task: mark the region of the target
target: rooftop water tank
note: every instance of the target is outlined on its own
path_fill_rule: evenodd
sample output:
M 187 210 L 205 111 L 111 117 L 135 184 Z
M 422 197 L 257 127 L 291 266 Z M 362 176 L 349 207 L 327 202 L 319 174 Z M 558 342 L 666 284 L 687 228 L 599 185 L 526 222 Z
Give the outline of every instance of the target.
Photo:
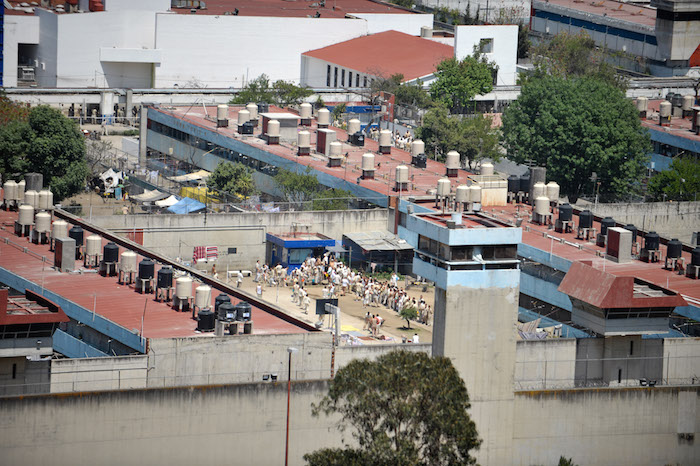
M 249 119 L 252 120 L 257 120 L 258 118 L 258 108 L 257 104 L 253 103 L 249 103 L 246 107 L 249 113 Z
M 303 119 L 310 119 L 312 115 L 312 105 L 309 103 L 304 102 L 300 106 L 300 118 Z
M 668 241 L 667 246 L 667 252 L 666 256 L 669 258 L 673 258 L 677 259 L 681 257 L 682 253 L 682 249 L 683 245 L 677 238 L 675 238 Z
M 109 242 L 104 246 L 103 251 L 103 261 L 106 263 L 117 263 L 119 259 L 119 248 L 114 242 Z
M 119 266 L 120 271 L 127 273 L 136 273 L 136 267 L 137 255 L 132 251 L 126 251 L 121 254 L 121 258 Z
M 176 287 L 175 294 L 178 299 L 184 300 L 190 298 L 192 295 L 192 279 L 186 276 L 176 279 Z
M 578 227 L 581 228 L 585 228 L 589 229 L 592 228 L 593 222 L 593 215 L 591 211 L 589 210 L 585 210 L 579 213 L 579 222 Z
M 223 125 L 228 125 L 228 109 L 229 109 L 228 105 L 224 104 L 221 104 L 217 106 L 217 122 L 220 126 Z
M 445 165 L 446 169 L 460 169 L 460 154 L 456 151 L 449 151 L 446 156 L 446 160 Z
M 440 197 L 445 197 L 449 196 L 451 189 L 451 184 L 449 179 L 445 178 L 442 178 L 438 180 L 437 187 L 437 195 Z
M 298 147 L 305 148 L 309 148 L 311 147 L 310 138 L 310 132 L 306 131 L 300 131 L 298 134 L 298 144 L 297 142 Z
M 16 196 L 16 200 L 20 203 L 24 201 L 24 194 L 26 190 L 26 183 L 23 179 L 17 183 L 17 190 L 15 193 Z
M 37 191 L 33 190 L 27 190 L 25 193 L 25 197 L 24 201 L 26 205 L 30 205 L 31 206 L 35 209 L 39 209 L 39 194 Z
M 326 108 L 322 108 L 318 110 L 317 117 L 317 124 L 323 126 L 323 125 L 327 126 L 330 125 L 330 111 Z
M 408 167 L 405 165 L 400 165 L 396 167 L 396 182 L 401 183 L 406 183 L 408 182 L 408 178 L 409 172 Z
M 381 130 L 379 136 L 379 146 L 384 147 L 392 146 L 391 145 L 391 139 L 392 135 L 391 131 L 387 130 Z
M 90 256 L 94 256 L 99 255 L 102 245 L 102 240 L 100 236 L 96 235 L 91 235 L 86 238 L 86 255 Z
M 173 271 L 172 267 L 164 266 L 159 269 L 157 275 L 157 288 L 168 288 L 172 287 L 173 279 Z
M 611 217 L 606 217 L 601 220 L 601 228 L 600 233 L 603 235 L 607 235 L 607 229 L 615 226 L 615 222 L 613 218 Z
M 44 212 L 38 212 L 35 217 L 35 231 L 42 233 L 46 233 L 50 232 L 51 228 L 51 214 Z
M 644 249 L 648 251 L 659 250 L 660 241 L 660 237 L 655 231 L 651 231 L 645 235 L 644 242 Z
M 155 264 L 152 260 L 148 259 L 144 259 L 139 263 L 138 270 L 138 277 L 141 279 L 150 279 L 154 278 L 155 274 Z
M 242 125 L 250 120 L 250 113 L 247 109 L 243 109 L 238 112 L 238 125 Z
M 350 119 L 348 122 L 347 129 L 347 133 L 350 135 L 354 134 L 360 131 L 361 127 L 361 123 L 360 120 L 356 119 Z
M 210 309 L 205 309 L 198 312 L 197 322 L 197 330 L 201 332 L 209 332 L 214 331 L 215 327 L 215 315 Z
M 229 302 L 221 302 L 215 310 L 217 315 L 218 320 L 222 321 L 226 321 L 228 322 L 236 320 L 236 310 L 234 305 Z
M 34 220 L 34 209 L 32 206 L 25 204 L 19 206 L 19 214 L 18 223 L 23 226 L 32 225 Z
M 546 167 L 531 167 L 530 172 L 531 186 L 534 186 L 535 183 L 542 182 L 544 185 L 546 182 Z
M 694 104 L 695 98 L 691 95 L 686 95 L 682 97 L 682 105 L 681 103 L 682 110 L 687 112 L 691 110 L 691 108 Z
M 518 193 L 520 190 L 520 178 L 516 175 L 510 175 L 508 178 L 507 182 L 507 186 L 508 192 L 513 193 Z
M 68 223 L 63 220 L 55 220 L 52 225 L 52 236 L 55 240 L 55 238 L 68 238 Z
M 201 309 L 207 309 L 211 307 L 211 287 L 207 285 L 203 284 L 195 288 L 195 306 Z
M 425 153 L 425 145 L 423 141 L 419 139 L 415 140 L 411 143 L 411 155 L 414 156 Z
M 227 294 L 221 293 L 215 298 L 215 310 L 218 310 L 220 305 L 223 303 L 230 303 L 231 299 L 230 298 Z
M 469 186 L 465 185 L 459 185 L 456 189 L 456 194 L 455 196 L 456 202 L 464 203 L 469 202 L 469 195 L 470 193 Z
M 573 208 L 570 204 L 566 203 L 559 206 L 559 220 L 563 222 L 564 221 L 571 221 L 573 216 Z
M 700 246 L 699 246 L 695 248 L 694 248 L 691 253 L 691 265 L 696 266 L 700 266 Z
M 659 112 L 661 117 L 670 117 L 671 115 L 672 110 L 672 106 L 671 102 L 666 101 L 662 101 L 660 105 L 660 109 Z
M 334 141 L 330 143 L 329 157 L 330 156 L 334 157 L 341 156 L 342 154 L 342 143 L 337 141 Z
M 535 200 L 539 197 L 546 197 L 546 187 L 545 183 L 541 182 L 537 182 L 533 187 L 531 193 Z
M 540 196 L 535 199 L 535 213 L 541 216 L 545 216 L 549 214 L 549 198 L 545 196 Z
M 44 189 L 38 192 L 38 201 L 39 209 L 46 210 L 51 210 L 53 207 L 53 194 L 49 189 Z
M 529 173 L 526 173 L 520 177 L 520 191 L 524 192 L 525 193 L 529 193 L 530 191 L 531 182 L 531 178 Z
M 362 170 L 374 170 L 375 168 L 375 158 L 374 154 L 370 153 L 365 153 L 362 157 Z
M 638 229 L 632 224 L 626 224 L 624 228 L 629 231 L 632 232 L 632 241 L 633 243 L 636 242 L 638 231 Z
M 242 301 L 235 306 L 237 315 L 237 319 L 240 321 L 249 321 L 251 318 L 252 306 L 248 302 Z
M 636 100 L 636 106 L 638 111 L 641 112 L 646 112 L 648 109 L 648 99 L 645 97 L 638 97 Z
M 493 164 L 489 162 L 481 163 L 481 167 L 480 174 L 485 176 L 489 176 L 494 174 L 494 168 Z
M 552 202 L 556 202 L 559 199 L 560 187 L 556 182 L 552 181 L 550 181 L 546 186 L 546 197 L 548 197 Z
M 271 137 L 279 137 L 280 135 L 280 122 L 277 120 L 269 120 L 267 124 L 267 135 Z
M 43 187 L 43 175 L 39 173 L 27 173 L 24 178 L 26 183 L 26 191 L 33 190 L 39 192 Z
M 17 183 L 13 180 L 8 180 L 3 184 L 4 196 L 5 201 L 11 201 L 16 199 Z
M 470 192 L 469 198 L 471 203 L 481 203 L 482 191 L 482 187 L 477 184 L 473 184 L 469 186 Z

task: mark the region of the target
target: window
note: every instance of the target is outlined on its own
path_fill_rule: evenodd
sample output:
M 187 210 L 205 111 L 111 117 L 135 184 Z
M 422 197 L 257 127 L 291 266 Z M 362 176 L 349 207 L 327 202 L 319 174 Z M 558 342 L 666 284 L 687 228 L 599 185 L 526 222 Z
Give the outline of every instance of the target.
M 353 73 L 349 71 L 348 74 L 348 87 L 352 87 L 352 83 Z
M 493 51 L 493 38 L 485 38 L 480 40 L 479 48 L 482 53 L 492 53 Z
M 338 82 L 338 69 L 336 66 L 334 69 L 334 82 L 333 86 L 337 88 Z
M 345 85 L 345 69 L 341 70 L 341 87 L 344 87 Z
M 356 73 L 356 82 L 355 87 L 359 87 L 360 85 L 360 78 L 359 74 Z
M 366 89 L 367 85 L 367 76 L 364 76 L 363 79 L 363 87 L 365 87 Z
M 326 84 L 327 87 L 330 87 L 331 81 L 331 66 L 329 65 L 327 65 L 327 69 Z

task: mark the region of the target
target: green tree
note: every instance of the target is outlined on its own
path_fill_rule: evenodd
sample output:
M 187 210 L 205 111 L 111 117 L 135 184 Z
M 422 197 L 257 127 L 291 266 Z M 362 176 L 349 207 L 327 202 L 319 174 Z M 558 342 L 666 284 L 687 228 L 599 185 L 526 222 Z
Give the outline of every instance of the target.
M 299 204 L 300 207 L 305 202 L 312 200 L 320 188 L 319 180 L 311 173 L 312 169 L 308 167 L 303 171 L 293 171 L 280 169 L 275 178 L 277 186 L 287 201 L 287 202 Z
M 312 209 L 315 210 L 327 211 L 332 210 L 347 210 L 348 208 L 349 201 L 354 198 L 353 194 L 348 191 L 336 188 L 330 188 L 314 195 L 313 198 Z
M 571 458 L 567 458 L 561 455 L 558 464 L 558 466 L 576 466 L 576 465 Z
M 404 75 L 399 73 L 386 78 L 382 76 L 380 71 L 373 72 L 379 77 L 372 80 L 369 90 L 371 95 L 369 97 L 373 96 L 380 92 L 385 92 L 395 95 L 395 105 L 413 106 L 420 108 L 427 108 L 431 103 L 430 95 L 423 87 L 420 81 L 411 84 L 403 83 Z
M 461 62 L 454 58 L 450 58 L 443 61 L 437 66 L 437 77 L 430 87 L 430 94 L 433 100 L 442 102 L 450 108 L 454 109 L 466 106 L 476 95 L 486 94 L 493 89 L 493 77 L 496 70 L 495 65 L 488 62 L 485 56 L 480 56 L 477 50 L 473 55 L 465 57 Z
M 29 113 L 29 108 L 14 102 L 7 98 L 4 90 L 0 89 L 0 126 L 3 126 L 11 122 L 20 121 L 26 121 Z
M 41 173 L 44 178 L 44 184 L 50 187 L 56 199 L 61 200 L 83 189 L 88 171 L 85 155 L 86 148 L 84 138 L 76 124 L 64 116 L 59 111 L 46 106 L 39 106 L 31 109 L 26 119 L 22 116 L 4 125 L 0 125 L 0 170 L 4 175 L 31 172 Z
M 416 130 L 417 137 L 424 141 L 428 153 L 443 159 L 448 151 L 455 150 L 460 153 L 461 161 L 471 169 L 484 159 L 499 160 L 501 156 L 500 140 L 501 138 L 499 129 L 493 127 L 492 117 L 478 114 L 463 119 L 459 117 L 450 115 L 446 107 L 438 105 L 430 109 L 424 116 L 423 125 Z
M 423 353 L 416 353 L 400 350 L 385 354 L 373 361 L 356 359 L 341 369 L 330 383 L 328 394 L 313 409 L 313 415 L 338 415 L 342 432 L 349 426 L 357 446 L 340 449 L 323 449 L 303 456 L 310 466 L 357 464 L 390 465 L 454 465 L 475 464 L 475 459 L 469 454 L 480 446 L 476 427 L 467 412 L 470 406 L 467 388 L 449 359 L 444 357 L 431 357 Z
M 620 89 L 596 77 L 583 77 L 568 79 L 557 76 L 541 76 L 529 80 L 522 86 L 520 97 L 507 108 L 502 117 L 504 141 L 510 158 L 516 162 L 523 163 L 530 160 L 541 166 L 546 166 L 548 177 L 560 184 L 562 195 L 568 195 L 572 203 L 591 186 L 588 181 L 594 171 L 601 183 L 600 192 L 604 199 L 620 199 L 641 190 L 640 180 L 644 173 L 651 147 L 648 131 L 641 126 L 636 109 Z
M 666 200 L 691 201 L 696 200 L 696 196 L 700 191 L 700 162 L 688 156 L 674 158 L 671 164 L 670 169 L 659 173 L 652 177 L 647 185 L 648 193 L 653 200 L 659 201 Z
M 333 121 L 338 120 L 342 117 L 342 114 L 346 112 L 347 107 L 345 103 L 341 103 L 336 105 L 335 105 L 332 112 L 332 117 Z
M 407 322 L 406 328 L 410 329 L 410 320 L 415 320 L 418 315 L 417 309 L 413 306 L 408 306 L 401 309 L 398 315 Z
M 242 164 L 224 161 L 219 163 L 214 172 L 212 172 L 207 181 L 209 187 L 235 195 L 241 196 L 245 198 L 249 196 L 255 192 L 255 186 L 252 174 L 252 169 Z
M 267 103 L 285 107 L 302 103 L 304 99 L 312 95 L 314 92 L 307 88 L 298 86 L 290 82 L 281 80 L 271 83 L 267 74 L 262 74 L 249 82 L 229 103 L 240 105 L 252 102 L 257 103 Z

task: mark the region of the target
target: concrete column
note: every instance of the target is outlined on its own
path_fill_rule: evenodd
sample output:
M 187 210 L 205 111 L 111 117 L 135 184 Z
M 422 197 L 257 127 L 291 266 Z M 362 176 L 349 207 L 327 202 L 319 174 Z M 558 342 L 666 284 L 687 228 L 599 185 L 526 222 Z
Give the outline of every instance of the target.
M 126 91 L 126 98 L 124 115 L 131 124 L 135 126 L 135 122 L 134 121 L 129 119 L 133 116 L 131 112 L 132 111 L 133 101 L 133 91 L 130 89 Z
M 144 105 L 142 105 L 140 110 L 139 143 L 139 164 L 142 168 L 146 166 L 147 148 L 147 107 Z
M 107 124 L 113 124 L 114 110 L 115 96 L 113 92 L 109 91 L 103 91 L 101 93 L 100 112 L 103 119 L 107 118 Z

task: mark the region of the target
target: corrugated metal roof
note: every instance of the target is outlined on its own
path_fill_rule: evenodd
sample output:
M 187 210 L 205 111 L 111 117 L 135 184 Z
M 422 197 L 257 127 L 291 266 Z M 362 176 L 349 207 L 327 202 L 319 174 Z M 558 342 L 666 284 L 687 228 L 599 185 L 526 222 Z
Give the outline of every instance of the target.
M 388 232 L 380 231 L 371 231 L 369 232 L 358 232 L 345 234 L 344 237 L 347 238 L 365 250 L 370 251 L 379 251 L 410 250 L 414 248 L 407 242 Z

